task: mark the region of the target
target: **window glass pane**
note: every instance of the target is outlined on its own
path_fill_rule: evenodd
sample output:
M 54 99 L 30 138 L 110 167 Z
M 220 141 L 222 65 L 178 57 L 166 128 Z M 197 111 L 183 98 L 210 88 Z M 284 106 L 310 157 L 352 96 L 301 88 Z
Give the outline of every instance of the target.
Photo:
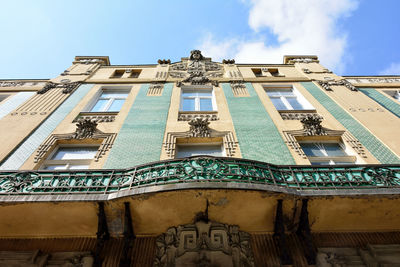
M 319 161 L 317 162 L 311 162 L 311 165 L 330 165 L 330 161 Z
M 211 111 L 213 110 L 212 103 L 212 99 L 210 98 L 200 98 L 200 111 Z
M 114 99 L 111 105 L 108 109 L 107 111 L 113 112 L 118 111 L 120 111 L 125 101 L 125 99 Z
M 65 165 L 49 165 L 44 168 L 46 170 L 65 170 L 67 167 L 66 163 Z
M 201 155 L 222 156 L 223 156 L 223 150 L 222 145 L 189 145 L 187 146 L 178 146 L 177 149 L 177 158 L 181 158 L 186 157 Z
M 269 89 L 266 91 L 269 96 L 294 96 L 294 94 L 291 89 Z
M 97 152 L 98 148 L 99 147 L 82 147 L 76 148 L 78 147 L 66 147 L 62 148 L 59 148 L 57 152 L 53 155 L 52 160 L 59 160 L 78 159 L 93 159 Z
M 304 152 L 307 156 L 324 157 L 325 155 L 321 150 L 321 149 L 317 147 L 314 143 L 302 143 L 301 146 Z
M 102 98 L 121 98 L 125 99 L 127 97 L 128 93 L 122 93 L 114 92 L 116 93 L 107 92 L 103 92 L 101 96 L 99 97 Z
M 194 96 L 192 97 L 197 96 L 197 93 L 193 91 L 183 91 L 182 95 L 183 97 L 190 96 Z
M 184 98 L 183 101 L 182 107 L 182 111 L 195 111 L 195 99 L 193 98 Z
M 104 111 L 106 105 L 109 100 L 98 100 L 94 107 L 90 110 L 93 112 L 99 112 Z
M 338 143 L 325 143 L 324 145 L 323 143 L 326 152 L 328 155 L 329 156 L 347 156 L 347 154 L 345 152 Z
M 294 110 L 300 110 L 304 109 L 303 107 L 297 99 L 296 97 L 287 97 L 286 99 Z
M 207 96 L 211 98 L 212 96 L 212 92 L 210 91 L 198 91 L 197 94 L 198 96 L 203 97 Z
M 274 97 L 272 98 L 271 99 L 271 100 L 277 110 L 288 110 L 288 109 L 284 104 L 280 98 L 276 98 Z

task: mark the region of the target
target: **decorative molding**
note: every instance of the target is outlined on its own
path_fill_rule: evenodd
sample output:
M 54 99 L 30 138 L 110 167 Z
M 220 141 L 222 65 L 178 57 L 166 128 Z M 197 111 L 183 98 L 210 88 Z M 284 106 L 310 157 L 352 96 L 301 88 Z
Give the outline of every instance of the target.
M 281 111 L 279 112 L 283 120 L 301 120 L 307 117 L 318 118 L 322 119 L 324 118 L 320 115 L 316 113 L 311 113 L 303 112 L 299 113 L 295 112 L 283 112 Z
M 214 121 L 219 120 L 217 113 L 218 112 L 212 113 L 197 113 L 187 112 L 180 111 L 178 117 L 178 121 L 189 121 L 198 118 L 204 118 L 209 120 L 207 121 Z
M 316 80 L 321 87 L 327 91 L 332 91 L 334 90 L 330 87 L 333 86 L 344 86 L 352 91 L 358 91 L 358 89 L 348 81 L 345 79 L 341 79 L 343 80 L 331 81 Z
M 97 123 L 109 122 L 113 122 L 115 119 L 117 115 L 117 112 L 113 113 L 103 114 L 96 113 L 90 114 L 92 112 L 82 112 L 71 122 L 77 122 L 83 120 L 90 120 Z
M 38 250 L 34 251 L 0 251 L 0 258 L 1 266 L 25 266 L 34 267 L 57 266 L 61 266 L 70 267 L 68 266 L 92 267 L 94 259 L 90 252 L 57 252 L 45 253 Z
M 61 134 L 52 134 L 41 144 L 37 150 L 34 158 L 34 162 L 36 163 L 42 160 L 53 147 L 61 140 L 71 140 L 76 139 L 80 140 L 89 139 L 104 139 L 100 146 L 94 158 L 95 161 L 98 161 L 112 146 L 114 142 L 116 137 L 116 133 L 104 133 L 97 129 L 96 130 L 97 123 L 89 120 L 80 121 L 76 124 L 77 126 L 75 133 Z
M 81 82 L 60 83 L 47 82 L 46 84 L 41 90 L 37 91 L 37 94 L 44 94 L 50 90 L 54 88 L 63 88 L 62 93 L 67 94 L 69 94 L 73 92 L 81 83 Z
M 178 78 L 184 80 L 177 81 L 177 86 L 181 86 L 185 84 L 196 85 L 202 85 L 211 83 L 215 86 L 218 86 L 218 82 L 209 78 L 215 78 L 223 76 L 222 66 L 218 64 L 213 62 L 208 58 L 206 58 L 202 55 L 200 50 L 192 50 L 189 59 L 183 59 L 183 61 L 179 63 L 176 63 L 171 66 L 172 71 L 168 74 L 173 78 Z
M 3 81 L 1 82 L 0 83 L 0 87 L 22 87 L 35 86 L 39 86 L 46 83 L 47 82 L 42 81 L 38 82 L 33 81 L 29 82 L 15 81 Z
M 156 74 L 155 78 L 159 80 L 162 80 L 167 78 L 167 71 L 157 71 Z
M 227 157 L 232 157 L 235 155 L 238 144 L 232 132 L 224 132 L 216 131 L 210 128 L 208 128 L 209 133 L 209 137 L 213 138 L 216 137 L 222 137 L 223 141 L 223 144 Z M 186 132 L 171 132 L 167 133 L 166 138 L 163 144 L 165 151 L 169 158 L 174 158 L 176 154 L 176 148 L 177 138 L 182 139 L 189 138 L 193 137 L 193 131 L 188 131 Z
M 164 89 L 164 84 L 160 83 L 151 83 L 149 87 L 147 92 L 147 96 L 160 96 L 162 95 L 163 87 Z
M 230 83 L 232 90 L 233 95 L 236 97 L 246 97 L 250 96 L 248 91 L 243 81 L 231 81 Z
M 352 83 L 400 83 L 400 78 L 347 78 L 346 80 Z
M 224 64 L 235 64 L 235 59 L 223 59 L 222 62 Z
M 240 71 L 229 71 L 228 74 L 230 78 L 242 78 L 242 73 L 241 75 Z
M 284 59 L 284 63 L 286 64 L 303 63 L 319 63 L 318 57 L 314 56 L 285 56 Z
M 287 131 L 283 131 L 283 134 L 285 142 L 291 148 L 299 155 L 304 158 L 308 158 L 307 157 L 298 142 L 296 137 L 313 136 L 333 136 L 340 137 L 359 155 L 364 158 L 366 158 L 365 148 L 351 133 L 343 130 L 331 130 L 321 126 L 322 117 L 317 117 L 309 116 L 302 119 L 303 129 L 299 130 Z
M 156 238 L 156 254 L 153 266 L 155 267 L 174 266 L 178 267 L 191 266 L 219 266 L 254 267 L 254 259 L 251 246 L 251 238 L 250 234 L 239 230 L 239 227 L 235 225 L 230 225 L 214 222 L 199 221 L 193 224 L 182 225 L 177 227 L 172 227 Z
M 190 137 L 210 137 L 211 133 L 211 129 L 209 127 L 210 122 L 209 122 L 207 118 L 204 118 L 198 117 L 189 121 L 188 124 L 190 125 L 189 134 Z

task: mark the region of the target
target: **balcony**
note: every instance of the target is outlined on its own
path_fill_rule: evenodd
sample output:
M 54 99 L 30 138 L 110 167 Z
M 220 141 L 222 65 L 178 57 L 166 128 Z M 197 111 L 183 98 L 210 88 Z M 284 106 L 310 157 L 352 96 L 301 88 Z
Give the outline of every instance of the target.
M 270 191 L 301 195 L 393 194 L 400 193 L 400 165 L 335 165 L 327 166 L 283 165 L 279 166 L 257 161 L 234 158 L 202 156 L 155 162 L 127 169 L 56 171 L 0 171 L 0 198 L 5 201 L 17 200 L 8 196 L 22 197 L 26 199 L 28 195 L 77 195 L 82 196 L 86 199 L 91 198 L 87 195 L 102 195 L 107 199 L 130 195 L 134 189 L 138 193 L 152 192 L 192 188 L 225 188 Z

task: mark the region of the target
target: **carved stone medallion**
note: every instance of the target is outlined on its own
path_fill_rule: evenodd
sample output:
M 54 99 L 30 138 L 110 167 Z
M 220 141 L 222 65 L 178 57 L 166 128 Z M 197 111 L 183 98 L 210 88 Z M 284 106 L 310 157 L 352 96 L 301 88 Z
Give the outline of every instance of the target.
M 199 266 L 210 267 L 254 267 L 254 260 L 251 245 L 250 234 L 240 231 L 238 226 L 222 224 L 215 222 L 209 222 L 199 221 L 194 224 L 189 224 L 170 228 L 156 239 L 156 255 L 153 266 L 156 267 L 195 267 Z

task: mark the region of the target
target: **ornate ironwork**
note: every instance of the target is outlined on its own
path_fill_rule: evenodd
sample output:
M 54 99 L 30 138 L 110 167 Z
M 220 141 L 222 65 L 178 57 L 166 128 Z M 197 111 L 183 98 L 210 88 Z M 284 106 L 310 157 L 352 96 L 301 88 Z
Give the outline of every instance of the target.
M 263 162 L 235 158 L 202 156 L 198 156 L 189 158 L 155 162 L 128 169 L 106 170 L 76 170 L 21 172 L 17 171 L 0 171 L 0 194 L 4 195 L 13 194 L 66 194 L 75 193 L 88 194 L 111 193 L 119 191 L 148 186 L 195 182 L 230 182 L 248 184 L 270 185 L 288 189 L 307 190 L 375 189 L 386 188 L 400 188 L 400 164 L 394 165 L 330 165 L 326 166 L 294 165 L 274 165 Z

